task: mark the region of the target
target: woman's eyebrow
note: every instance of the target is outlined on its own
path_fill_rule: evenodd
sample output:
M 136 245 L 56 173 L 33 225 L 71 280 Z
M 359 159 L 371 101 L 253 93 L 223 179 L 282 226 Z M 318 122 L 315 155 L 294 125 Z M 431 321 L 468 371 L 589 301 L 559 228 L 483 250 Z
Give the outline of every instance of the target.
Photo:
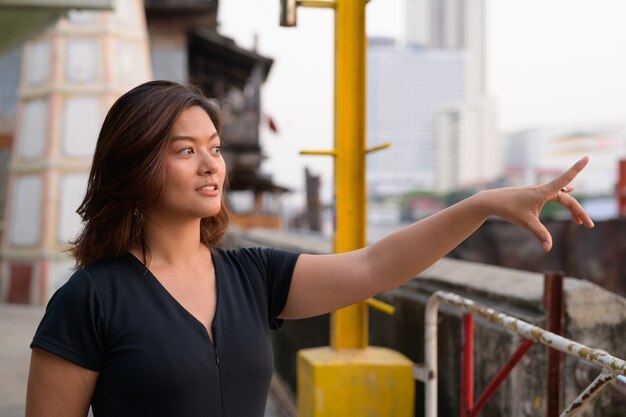
M 181 135 L 179 136 L 173 136 L 171 139 L 172 142 L 179 141 L 190 141 L 194 142 L 198 140 L 196 138 L 192 136 Z M 219 133 L 215 132 L 214 132 L 209 139 L 209 141 L 211 141 L 217 138 Z

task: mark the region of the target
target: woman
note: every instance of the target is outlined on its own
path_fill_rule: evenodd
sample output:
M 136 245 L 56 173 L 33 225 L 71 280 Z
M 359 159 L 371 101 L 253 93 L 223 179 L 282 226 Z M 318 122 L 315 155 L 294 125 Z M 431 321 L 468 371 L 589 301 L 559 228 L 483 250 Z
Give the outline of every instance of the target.
M 529 229 L 548 251 L 552 246 L 551 236 L 537 218 L 544 204 L 552 200 L 569 209 L 576 223 L 594 227 L 588 215 L 570 194 L 569 184 L 587 163 L 586 157 L 550 183 L 538 186 L 484 191 L 406 228 L 369 247 L 347 253 L 327 255 L 301 255 L 277 249 L 222 250 L 215 247 L 227 226 L 228 216 L 223 200 L 227 169 L 220 153 L 220 119 L 217 111 L 196 89 L 171 82 L 155 81 L 138 86 L 120 98 L 110 109 L 99 136 L 85 198 L 78 211 L 85 225 L 72 249 L 79 269 L 51 300 L 33 341 L 26 410 L 26 416 L 85 416 L 91 403 L 95 416 L 262 416 L 273 364 L 268 328 L 280 326 L 281 320 L 314 316 L 344 307 L 401 284 L 434 263 L 476 230 L 492 214 Z

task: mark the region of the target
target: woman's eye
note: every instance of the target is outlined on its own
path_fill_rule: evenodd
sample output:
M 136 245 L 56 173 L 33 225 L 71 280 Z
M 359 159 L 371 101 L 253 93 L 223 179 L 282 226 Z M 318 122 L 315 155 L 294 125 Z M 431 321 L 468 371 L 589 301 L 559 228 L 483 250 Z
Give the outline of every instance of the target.
M 216 147 L 211 148 L 211 153 L 215 155 L 217 155 L 221 153 L 221 147 L 218 146 Z
M 181 154 L 184 155 L 192 155 L 194 152 L 192 148 L 184 148 L 178 152 Z

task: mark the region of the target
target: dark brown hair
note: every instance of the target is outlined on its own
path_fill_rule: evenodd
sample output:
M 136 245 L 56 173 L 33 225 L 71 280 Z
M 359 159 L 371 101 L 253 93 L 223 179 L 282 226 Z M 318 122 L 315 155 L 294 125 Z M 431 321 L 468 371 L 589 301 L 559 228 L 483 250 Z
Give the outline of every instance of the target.
M 143 237 L 143 210 L 159 198 L 166 175 L 165 156 L 169 143 L 171 129 L 181 112 L 192 106 L 199 106 L 207 112 L 220 135 L 221 121 L 218 109 L 207 100 L 198 88 L 169 81 L 151 81 L 138 86 L 123 95 L 113 104 L 104 121 L 97 142 L 85 197 L 77 212 L 83 219 L 83 228 L 69 252 L 74 256 L 78 267 L 85 266 L 99 260 L 123 257 L 131 248 L 141 248 L 145 263 L 150 254 Z M 217 244 L 228 227 L 228 212 L 223 193 L 220 212 L 216 216 L 201 219 L 201 241 L 208 246 Z

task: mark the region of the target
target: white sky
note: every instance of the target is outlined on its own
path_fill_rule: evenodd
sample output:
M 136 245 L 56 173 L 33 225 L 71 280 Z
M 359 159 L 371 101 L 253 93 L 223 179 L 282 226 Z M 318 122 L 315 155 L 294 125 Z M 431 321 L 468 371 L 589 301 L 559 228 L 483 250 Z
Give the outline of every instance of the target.
M 487 0 L 487 84 L 489 93 L 497 100 L 499 127 L 504 132 L 533 126 L 581 123 L 626 122 L 626 0 Z M 278 23 L 279 0 L 224 0 L 219 5 L 219 31 L 244 47 L 252 47 L 254 34 L 258 34 L 259 53 L 276 59 L 263 92 L 264 112 L 272 116 L 280 129 L 278 135 L 262 130 L 262 143 L 268 158 L 262 169 L 272 174 L 276 182 L 298 189 L 303 188 L 304 166 L 322 175 L 323 196 L 327 201 L 332 189 L 332 162 L 329 157 L 299 156 L 300 149 L 331 149 L 333 141 L 333 48 L 334 14 L 331 10 L 298 8 L 298 26 L 294 28 L 281 28 Z M 403 38 L 405 24 L 403 11 L 405 0 L 372 0 L 367 7 L 367 35 L 385 35 L 397 38 Z

